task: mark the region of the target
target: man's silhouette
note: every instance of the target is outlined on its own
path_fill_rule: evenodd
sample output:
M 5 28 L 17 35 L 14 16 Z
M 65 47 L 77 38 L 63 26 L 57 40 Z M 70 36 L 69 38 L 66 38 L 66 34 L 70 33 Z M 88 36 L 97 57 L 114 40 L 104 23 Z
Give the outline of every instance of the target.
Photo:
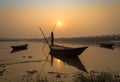
M 54 35 L 52 31 L 51 33 L 51 43 L 53 46 L 54 42 Z

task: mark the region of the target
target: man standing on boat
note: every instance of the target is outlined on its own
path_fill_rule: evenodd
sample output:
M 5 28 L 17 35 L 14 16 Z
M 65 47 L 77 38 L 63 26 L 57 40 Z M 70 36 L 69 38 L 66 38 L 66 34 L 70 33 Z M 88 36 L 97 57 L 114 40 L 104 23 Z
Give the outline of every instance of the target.
M 52 31 L 51 34 L 51 45 L 54 45 L 54 35 Z
M 59 21 L 57 21 L 52 30 L 51 35 L 51 45 L 54 45 L 54 36 L 53 32 L 56 26 L 56 25 L 61 26 L 62 23 Z

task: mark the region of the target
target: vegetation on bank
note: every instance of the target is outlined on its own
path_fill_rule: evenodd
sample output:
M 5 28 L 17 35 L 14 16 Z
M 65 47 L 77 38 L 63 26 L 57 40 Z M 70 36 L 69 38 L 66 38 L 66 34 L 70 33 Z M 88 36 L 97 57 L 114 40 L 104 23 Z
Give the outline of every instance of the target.
M 25 75 L 24 75 L 20 78 L 18 77 L 20 81 L 16 80 L 18 81 L 14 81 L 13 79 L 7 78 L 7 77 L 3 75 L 4 76 L 0 76 L 0 80 L 4 78 L 6 78 L 3 80 L 7 80 L 4 82 L 11 82 L 9 81 L 13 82 L 11 81 L 18 82 L 68 82 L 70 78 L 70 82 L 120 82 L 120 71 L 118 72 L 111 72 L 113 71 L 106 72 L 102 72 L 104 71 L 100 72 L 92 71 L 88 73 L 82 72 L 70 73 L 70 74 L 55 72 L 48 72 L 48 74 L 45 74 L 44 71 L 40 72 L 39 72 L 35 70 L 32 71 L 30 72 L 31 71 L 26 71 Z

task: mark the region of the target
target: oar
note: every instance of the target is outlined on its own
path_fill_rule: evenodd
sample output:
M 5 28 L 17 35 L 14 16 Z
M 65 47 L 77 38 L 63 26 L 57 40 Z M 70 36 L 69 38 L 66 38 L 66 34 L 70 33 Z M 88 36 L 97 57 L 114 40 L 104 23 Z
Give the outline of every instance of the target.
M 49 47 L 49 43 L 48 40 L 47 40 L 45 35 L 40 26 L 39 28 L 42 33 L 45 40 Z

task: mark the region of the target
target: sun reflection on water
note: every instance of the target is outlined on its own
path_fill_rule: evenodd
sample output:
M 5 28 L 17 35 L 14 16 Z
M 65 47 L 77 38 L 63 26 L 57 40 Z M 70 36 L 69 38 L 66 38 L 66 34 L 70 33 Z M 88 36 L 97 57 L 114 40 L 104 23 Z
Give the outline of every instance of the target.
M 62 62 L 58 59 L 56 59 L 57 64 L 58 63 L 60 63 Z
M 55 67 L 60 70 L 63 66 L 63 62 L 61 60 L 57 59 L 55 59 Z

